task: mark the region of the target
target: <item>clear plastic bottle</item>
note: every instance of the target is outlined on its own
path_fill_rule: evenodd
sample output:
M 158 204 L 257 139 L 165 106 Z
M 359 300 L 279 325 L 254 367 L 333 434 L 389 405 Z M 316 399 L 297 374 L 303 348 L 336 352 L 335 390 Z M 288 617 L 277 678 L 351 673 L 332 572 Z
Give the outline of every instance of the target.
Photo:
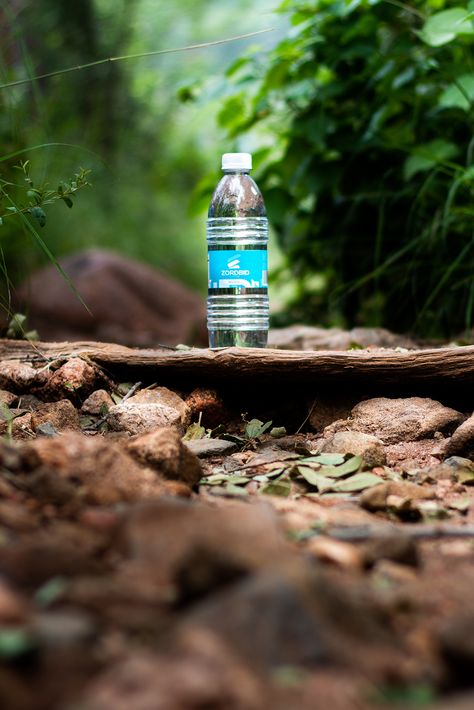
M 225 173 L 216 188 L 208 211 L 207 232 L 209 275 L 208 292 L 208 327 L 210 347 L 240 346 L 245 347 L 266 347 L 269 322 L 269 310 L 267 276 L 268 271 L 267 262 L 268 224 L 263 198 L 256 184 L 249 174 L 252 167 L 252 155 L 247 153 L 227 153 L 222 156 L 222 168 Z

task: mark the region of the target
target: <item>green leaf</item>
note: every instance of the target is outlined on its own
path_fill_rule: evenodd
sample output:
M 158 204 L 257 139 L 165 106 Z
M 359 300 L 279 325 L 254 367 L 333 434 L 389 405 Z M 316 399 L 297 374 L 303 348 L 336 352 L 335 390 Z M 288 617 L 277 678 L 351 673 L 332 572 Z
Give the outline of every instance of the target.
M 257 419 L 253 419 L 246 423 L 245 430 L 245 436 L 249 439 L 253 439 L 258 437 L 268 429 L 271 427 L 273 421 L 269 421 L 264 424 L 264 423 Z
M 206 431 L 204 427 L 197 422 L 195 422 L 188 427 L 184 436 L 183 435 L 183 440 L 192 440 L 201 439 L 205 437 Z
M 436 13 L 429 17 L 419 34 L 420 37 L 423 41 L 431 46 L 437 47 L 448 43 L 460 35 L 470 35 L 474 34 L 474 28 L 467 16 L 466 8 L 456 7 Z
M 34 646 L 34 642 L 31 635 L 26 629 L 16 628 L 7 629 L 5 628 L 0 631 L 0 658 L 5 659 L 11 659 L 23 655 L 31 650 Z
M 46 215 L 44 211 L 41 207 L 37 206 L 33 207 L 29 210 L 31 215 L 36 219 L 41 227 L 44 227 L 46 223 Z
M 267 484 L 267 485 L 260 489 L 260 493 L 268 495 L 287 497 L 290 495 L 291 489 L 291 485 L 289 481 L 280 479 Z
M 66 588 L 67 584 L 66 578 L 59 576 L 57 576 L 50 579 L 39 588 L 35 594 L 35 602 L 40 606 L 44 607 L 48 606 L 57 600 L 62 595 Z
M 319 463 L 322 465 L 333 465 L 337 466 L 344 463 L 346 457 L 342 454 L 334 453 L 324 453 L 301 459 L 302 462 L 313 462 Z
M 333 490 L 337 492 L 357 492 L 384 482 L 379 476 L 368 472 L 364 472 L 362 473 L 358 473 L 344 480 L 336 482 L 333 487 Z
M 363 463 L 363 458 L 360 456 L 353 456 L 340 466 L 322 466 L 318 472 L 324 475 L 333 478 L 337 478 L 346 476 L 359 470 Z
M 273 427 L 270 431 L 270 435 L 274 438 L 280 438 L 286 435 L 287 431 L 285 427 Z
M 436 165 L 452 158 L 459 152 L 457 146 L 450 142 L 440 139 L 436 139 L 428 143 L 419 146 L 406 160 L 404 166 L 404 177 L 406 181 L 412 178 L 417 172 L 429 170 Z
M 305 466 L 298 466 L 298 470 L 300 474 L 310 485 L 314 486 L 321 492 L 331 489 L 335 484 L 334 480 L 323 475 Z
M 73 207 L 73 202 L 71 198 L 66 196 L 62 197 L 62 199 L 69 209 Z
M 439 100 L 438 105 L 444 108 L 459 108 L 468 111 L 474 101 L 474 76 L 471 74 L 463 74 L 456 79 L 442 94 Z

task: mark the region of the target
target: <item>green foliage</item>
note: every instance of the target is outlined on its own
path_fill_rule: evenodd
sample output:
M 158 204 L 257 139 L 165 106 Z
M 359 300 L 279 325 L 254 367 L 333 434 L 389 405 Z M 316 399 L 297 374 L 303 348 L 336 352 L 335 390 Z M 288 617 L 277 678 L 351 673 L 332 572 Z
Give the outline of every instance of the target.
M 59 201 L 63 201 L 69 209 L 73 207 L 73 198 L 78 190 L 90 185 L 88 181 L 89 170 L 81 169 L 70 181 L 60 183 L 55 191 L 50 189 L 47 183 L 35 186 L 30 174 L 30 161 L 28 160 L 14 167 L 22 173 L 22 182 L 17 184 L 0 178 L 0 210 L 3 203 L 7 203 L 4 214 L 0 215 L 0 227 L 6 217 L 18 216 L 18 214 L 29 215 L 43 228 L 46 223 L 46 214 L 44 207 Z M 14 201 L 11 195 L 13 191 L 19 194 Z
M 286 38 L 270 53 L 254 53 L 236 62 L 227 73 L 236 89 L 223 106 L 218 119 L 232 138 L 249 132 L 264 139 L 257 157 L 257 179 L 265 197 L 270 218 L 286 256 L 288 268 L 277 273 L 274 290 L 288 278 L 288 270 L 298 278 L 298 292 L 287 315 L 287 321 L 296 319 L 329 324 L 383 325 L 399 331 L 414 329 L 427 336 L 453 336 L 473 326 L 474 298 L 474 218 L 473 112 L 474 90 L 472 51 L 474 40 L 474 3 L 465 6 L 446 0 L 418 0 L 411 5 L 379 0 L 285 0 L 280 10 L 289 14 L 292 26 Z

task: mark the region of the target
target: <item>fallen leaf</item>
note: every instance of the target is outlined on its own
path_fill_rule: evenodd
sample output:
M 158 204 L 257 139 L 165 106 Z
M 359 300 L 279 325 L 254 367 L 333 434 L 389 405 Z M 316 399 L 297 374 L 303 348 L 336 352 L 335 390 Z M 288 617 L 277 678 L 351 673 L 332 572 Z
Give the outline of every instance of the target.
M 367 472 L 357 473 L 344 480 L 334 483 L 332 489 L 337 492 L 357 492 L 379 484 L 383 481 L 379 477 L 374 474 Z
M 260 494 L 288 497 L 291 492 L 291 485 L 289 481 L 280 479 L 269 483 L 260 490 Z
M 187 429 L 185 434 L 183 438 L 185 440 L 193 440 L 205 438 L 204 437 L 206 433 L 206 429 L 197 422 L 190 425 Z
M 332 465 L 337 466 L 344 463 L 346 457 L 342 454 L 332 453 L 324 453 L 322 454 L 318 454 L 301 460 L 305 462 L 313 461 L 322 465 Z

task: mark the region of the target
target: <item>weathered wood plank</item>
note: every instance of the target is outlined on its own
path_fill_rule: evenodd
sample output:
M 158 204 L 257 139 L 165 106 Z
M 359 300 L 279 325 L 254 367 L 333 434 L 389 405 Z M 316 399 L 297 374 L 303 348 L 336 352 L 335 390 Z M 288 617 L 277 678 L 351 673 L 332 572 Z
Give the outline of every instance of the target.
M 411 351 L 376 350 L 366 351 L 297 351 L 265 349 L 227 348 L 218 350 L 194 349 L 187 351 L 175 351 L 171 349 L 134 349 L 114 344 L 93 342 L 59 343 L 37 343 L 33 345 L 25 341 L 0 340 L 0 360 L 10 360 L 39 361 L 73 355 L 84 355 L 99 364 L 159 370 L 166 374 L 204 376 L 219 379 L 233 377 L 259 380 L 280 377 L 288 381 L 313 382 L 333 380 L 344 381 L 359 381 L 363 380 L 393 384 L 426 383 L 463 384 L 467 387 L 474 385 L 474 346 L 452 347 Z

